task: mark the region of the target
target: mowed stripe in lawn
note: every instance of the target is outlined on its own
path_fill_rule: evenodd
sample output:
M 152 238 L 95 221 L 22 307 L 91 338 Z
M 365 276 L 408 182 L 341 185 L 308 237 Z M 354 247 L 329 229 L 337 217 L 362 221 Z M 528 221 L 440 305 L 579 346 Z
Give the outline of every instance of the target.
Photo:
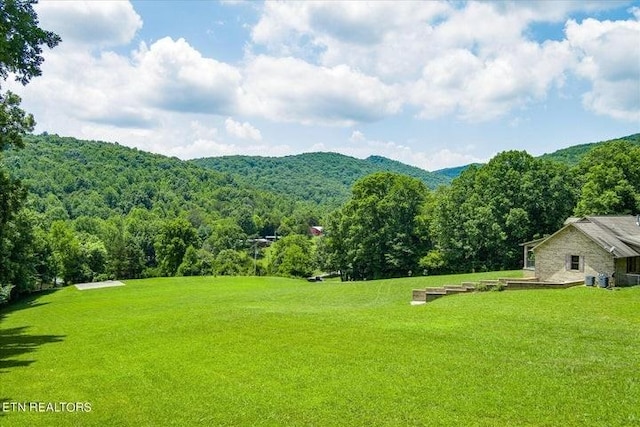
M 506 275 L 502 272 L 485 275 L 402 279 L 354 283 L 315 283 L 279 278 L 181 278 L 126 281 L 127 286 L 80 292 L 70 287 L 38 298 L 30 308 L 26 303 L 0 311 L 0 341 L 24 343 L 22 351 L 0 353 L 0 400 L 7 402 L 90 402 L 90 413 L 0 413 L 0 425 L 368 425 L 628 425 L 640 421 L 639 325 L 640 288 L 612 292 L 582 287 L 572 289 L 475 293 L 446 297 L 419 307 L 410 306 L 411 289 Z M 19 330 L 18 336 L 2 333 Z

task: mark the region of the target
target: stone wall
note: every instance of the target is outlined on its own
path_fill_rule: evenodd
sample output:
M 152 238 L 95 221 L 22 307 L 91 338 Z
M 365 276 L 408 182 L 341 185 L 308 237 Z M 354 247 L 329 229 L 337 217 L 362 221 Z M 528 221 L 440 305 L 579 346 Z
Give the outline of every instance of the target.
M 600 273 L 606 273 L 610 276 L 614 271 L 614 259 L 608 252 L 598 245 L 576 228 L 569 226 L 539 246 L 535 251 L 536 276 L 542 281 L 577 281 L 584 280 L 585 276 L 596 276 Z M 566 256 L 576 255 L 582 257 L 582 271 L 566 270 Z

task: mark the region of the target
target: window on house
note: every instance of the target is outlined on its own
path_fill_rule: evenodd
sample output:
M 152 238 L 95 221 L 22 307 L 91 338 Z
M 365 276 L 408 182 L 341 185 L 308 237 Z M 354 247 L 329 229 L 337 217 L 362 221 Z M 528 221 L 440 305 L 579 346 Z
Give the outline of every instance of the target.
M 640 273 L 640 257 L 630 257 L 632 258 L 627 258 L 627 273 L 636 273 L 636 274 Z
M 566 270 L 575 271 L 583 271 L 584 267 L 584 259 L 582 256 L 574 255 L 567 255 L 565 262 Z
M 529 249 L 528 248 L 527 255 L 525 262 L 525 268 L 529 268 L 531 269 L 535 268 L 535 256 L 533 250 Z
M 573 270 L 579 270 L 580 268 L 580 257 L 575 255 L 572 255 L 571 258 L 571 264 L 570 269 Z

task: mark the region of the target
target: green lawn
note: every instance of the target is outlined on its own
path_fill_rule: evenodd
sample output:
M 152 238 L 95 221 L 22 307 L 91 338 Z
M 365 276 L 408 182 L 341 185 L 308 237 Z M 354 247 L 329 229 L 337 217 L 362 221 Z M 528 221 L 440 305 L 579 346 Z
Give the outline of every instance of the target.
M 6 408 L 15 402 L 88 402 L 91 412 L 30 412 L 0 411 L 0 426 L 218 425 L 375 426 L 425 425 L 432 426 L 640 426 L 640 287 L 612 291 L 582 287 L 566 289 L 475 293 L 449 296 L 421 306 L 410 306 L 412 288 L 456 283 L 474 278 L 507 276 L 504 272 L 493 274 L 388 280 L 342 284 L 338 282 L 315 283 L 281 278 L 182 278 L 127 281 L 124 287 L 79 291 L 72 286 L 0 311 L 0 404 Z

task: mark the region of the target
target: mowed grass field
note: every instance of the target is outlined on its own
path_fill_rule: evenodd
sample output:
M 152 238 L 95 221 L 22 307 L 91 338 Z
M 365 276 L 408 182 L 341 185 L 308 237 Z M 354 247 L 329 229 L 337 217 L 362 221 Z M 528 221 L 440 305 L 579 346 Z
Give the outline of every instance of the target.
M 0 404 L 6 409 L 17 402 L 87 402 L 91 411 L 34 412 L 0 411 L 1 426 L 100 426 L 223 425 L 246 426 L 272 425 L 319 426 L 627 426 L 640 425 L 640 287 L 612 291 L 582 287 L 566 289 L 474 293 L 444 297 L 422 306 L 410 306 L 411 289 L 492 277 L 519 276 L 519 272 L 489 274 L 388 280 L 353 283 L 316 283 L 280 278 L 178 278 L 126 281 L 126 286 L 82 291 L 70 287 L 0 310 Z

